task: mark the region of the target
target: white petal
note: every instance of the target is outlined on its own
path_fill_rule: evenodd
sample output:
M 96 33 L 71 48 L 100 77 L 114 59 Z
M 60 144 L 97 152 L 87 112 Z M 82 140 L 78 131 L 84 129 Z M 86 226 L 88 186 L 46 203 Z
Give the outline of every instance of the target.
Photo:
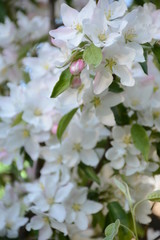
M 27 231 L 30 231 L 31 229 L 35 230 L 39 230 L 40 229 L 44 226 L 44 222 L 42 217 L 38 216 L 34 216 L 33 218 L 32 216 L 30 223 L 28 223 L 26 227 Z
M 102 208 L 103 207 L 102 204 L 98 203 L 93 201 L 87 200 L 84 204 L 82 208 L 83 211 L 87 214 L 93 214 L 99 212 Z
M 116 65 L 115 67 L 114 65 L 114 70 L 113 70 L 116 75 L 120 77 L 120 82 L 121 80 L 122 85 L 127 86 L 134 86 L 135 82 L 134 78 L 133 78 L 131 73 L 127 67 L 125 66 Z
M 78 212 L 77 215 L 75 223 L 77 227 L 81 230 L 86 230 L 88 227 L 88 219 L 86 215 L 82 212 Z
M 65 186 L 60 188 L 57 192 L 55 197 L 55 201 L 59 203 L 62 202 L 68 197 L 74 186 L 72 183 L 70 183 Z
M 65 26 L 70 27 L 72 26 L 75 21 L 76 17 L 77 19 L 78 11 L 74 9 L 67 5 L 68 4 L 63 3 L 61 6 L 61 12 L 62 20 Z
M 61 204 L 54 204 L 50 209 L 50 213 L 49 211 L 50 216 L 57 220 L 58 222 L 62 222 L 64 221 L 66 216 L 66 212 L 64 206 Z
M 112 82 L 113 78 L 111 73 L 104 71 L 106 72 L 102 71 L 101 72 L 97 72 L 94 80 L 94 92 L 95 94 L 99 94 L 103 92 L 103 91 L 107 89 Z
M 96 166 L 98 164 L 99 160 L 97 155 L 94 150 L 82 150 L 80 154 L 81 161 L 85 164 L 91 166 Z
M 38 240 L 48 240 L 52 235 L 52 231 L 49 225 L 45 225 L 39 232 Z

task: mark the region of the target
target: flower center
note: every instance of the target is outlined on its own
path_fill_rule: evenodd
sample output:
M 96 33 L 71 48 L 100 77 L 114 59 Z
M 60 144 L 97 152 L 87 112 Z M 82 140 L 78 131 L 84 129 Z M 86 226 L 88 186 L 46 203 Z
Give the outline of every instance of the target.
M 130 145 L 132 138 L 131 140 L 131 135 L 125 135 L 123 138 L 123 142 L 128 145 L 129 143 Z
M 104 42 L 106 40 L 106 36 L 103 32 L 103 34 L 99 34 L 98 37 L 100 41 Z
M 48 198 L 47 202 L 48 202 L 49 205 L 53 205 L 54 203 L 54 199 L 52 198 Z
M 108 20 L 109 21 L 112 15 L 111 10 L 109 10 L 107 14 L 107 12 L 105 13 L 107 21 Z
M 58 155 L 57 162 L 59 164 L 61 164 L 63 159 L 64 158 L 60 155 L 59 157 Z
M 35 108 L 34 115 L 37 116 L 41 116 L 42 114 L 41 110 L 37 108 L 36 110 Z
M 76 30 L 81 33 L 82 33 L 83 29 L 81 24 L 78 23 L 76 26 Z
M 138 105 L 139 104 L 139 100 L 136 99 L 132 101 L 132 106 L 134 106 L 134 107 Z
M 125 34 L 125 40 L 128 41 L 133 41 L 133 39 L 138 35 L 136 34 L 134 29 L 129 29 Z
M 114 65 L 115 67 L 116 63 L 114 59 L 112 58 L 110 59 L 106 59 L 106 63 L 105 67 L 107 67 L 111 70 L 109 71 L 112 71 Z
M 100 98 L 95 96 L 93 100 L 92 101 L 93 104 L 95 108 L 101 105 L 101 101 Z
M 153 117 L 154 119 L 158 119 L 160 116 L 160 111 L 154 111 L 153 113 Z
M 81 208 L 80 204 L 76 204 L 76 203 L 72 205 L 72 209 L 76 212 L 80 211 L 81 209 Z
M 26 138 L 30 136 L 30 135 L 29 131 L 25 129 L 23 132 L 23 137 Z
M 75 143 L 73 147 L 73 150 L 77 150 L 75 151 L 80 152 L 82 149 L 82 147 L 80 143 Z
M 49 224 L 49 218 L 47 217 L 43 217 L 43 221 L 47 224 Z

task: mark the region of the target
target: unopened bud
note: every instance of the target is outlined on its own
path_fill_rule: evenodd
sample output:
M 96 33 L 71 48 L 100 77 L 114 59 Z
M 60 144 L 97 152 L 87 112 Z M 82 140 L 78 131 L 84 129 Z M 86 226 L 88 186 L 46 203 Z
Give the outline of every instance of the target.
M 85 62 L 81 59 L 78 60 L 72 63 L 70 67 L 70 71 L 72 75 L 76 75 L 80 74 L 80 72 L 84 69 L 85 65 Z
M 82 82 L 81 83 L 81 79 L 80 76 L 75 76 L 72 81 L 71 87 L 74 88 L 79 88 L 80 87 Z
M 56 135 L 57 134 L 58 124 L 54 124 L 51 130 L 52 134 Z

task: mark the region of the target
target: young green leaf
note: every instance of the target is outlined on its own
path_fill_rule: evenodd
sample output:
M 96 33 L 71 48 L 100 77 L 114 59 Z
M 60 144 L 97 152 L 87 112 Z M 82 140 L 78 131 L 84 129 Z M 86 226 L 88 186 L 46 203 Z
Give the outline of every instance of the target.
M 128 185 L 124 182 L 122 182 L 115 178 L 114 180 L 115 184 L 119 189 L 126 197 L 130 205 L 132 204 L 132 200 L 130 194 Z
M 147 61 L 148 55 L 146 50 L 144 50 L 144 55 L 145 61 L 141 63 L 140 64 L 144 72 L 144 73 L 148 75 L 148 70 Z
M 97 182 L 95 183 L 100 184 L 100 180 L 93 168 L 85 165 L 81 163 L 80 164 L 79 166 L 80 168 L 85 174 L 88 178 L 94 182 Z
M 17 114 L 13 121 L 11 125 L 13 127 L 19 124 L 22 120 L 22 118 L 23 112 L 22 112 L 18 114 Z
M 83 58 L 85 62 L 89 65 L 92 65 L 97 66 L 101 63 L 102 59 L 102 53 L 101 49 L 97 47 L 93 44 L 90 45 L 90 46 L 86 48 L 83 54 Z
M 158 191 L 155 191 L 147 195 L 147 199 L 153 202 L 160 202 L 160 190 L 156 190 Z
M 137 124 L 134 124 L 131 129 L 131 133 L 133 141 L 134 144 L 137 149 L 140 150 L 143 155 L 145 160 L 147 161 L 148 160 L 149 150 L 149 139 L 147 134 L 144 128 L 141 126 Z
M 159 64 L 160 64 L 160 45 L 156 43 L 152 49 L 153 52 Z
M 106 238 L 103 240 L 113 240 L 118 233 L 120 225 L 120 222 L 118 218 L 116 221 L 116 222 L 109 225 L 107 227 L 105 230 L 105 234 Z
M 72 78 L 72 73 L 71 75 L 70 71 L 68 67 L 67 69 L 63 71 L 61 75 L 59 80 L 54 87 L 51 95 L 51 98 L 55 98 L 56 97 L 66 90 L 68 89 L 71 84 Z
M 57 134 L 58 139 L 61 140 L 63 134 L 65 130 L 69 124 L 75 113 L 77 112 L 78 108 L 75 108 L 68 113 L 63 116 L 60 121 L 58 125 Z

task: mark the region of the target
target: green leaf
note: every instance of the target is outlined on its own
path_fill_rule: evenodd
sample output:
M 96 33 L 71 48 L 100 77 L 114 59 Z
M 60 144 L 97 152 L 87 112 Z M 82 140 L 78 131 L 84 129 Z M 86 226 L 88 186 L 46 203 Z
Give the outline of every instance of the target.
M 115 81 L 113 81 L 111 85 L 109 87 L 109 91 L 112 92 L 116 93 L 120 93 L 124 91 L 123 88 L 120 87 L 119 83 L 118 83 Z
M 83 58 L 85 62 L 89 65 L 92 65 L 97 66 L 101 63 L 102 59 L 102 52 L 101 48 L 96 47 L 94 44 L 91 44 L 90 46 L 86 48 L 83 54 Z
M 148 161 L 149 150 L 150 146 L 149 144 L 149 140 L 146 130 L 141 126 L 142 125 L 134 124 L 131 129 L 131 134 L 133 141 L 134 144 L 137 149 L 140 150 L 143 155 L 145 160 Z
M 152 50 L 159 64 L 160 64 L 160 45 L 156 43 L 153 47 Z
M 122 182 L 115 178 L 114 181 L 115 184 L 119 189 L 126 197 L 130 205 L 132 204 L 132 200 L 130 194 L 128 185 L 123 181 L 124 182 Z
M 116 222 L 109 225 L 107 227 L 105 230 L 105 236 L 106 236 L 105 240 L 113 240 L 118 233 L 120 225 L 120 222 L 118 218 L 116 221 Z
M 155 191 L 147 195 L 147 199 L 153 202 L 160 202 L 160 190 L 156 190 L 158 191 Z
M 144 72 L 144 73 L 148 75 L 148 69 L 147 62 L 148 54 L 147 56 L 147 51 L 144 50 L 144 55 L 145 61 L 141 63 L 139 63 L 141 66 Z
M 11 125 L 13 127 L 19 124 L 22 120 L 22 118 L 23 112 L 22 112 L 18 114 L 17 114 L 13 121 Z
M 63 116 L 60 121 L 58 125 L 57 134 L 58 139 L 61 140 L 63 134 L 70 122 L 76 112 L 77 112 L 78 108 L 75 108 L 68 113 Z
M 127 189 L 126 185 L 128 184 L 123 183 L 117 179 L 115 177 L 114 182 L 115 184 L 124 195 L 127 196 L 128 195 L 127 193 Z
M 119 203 L 119 202 L 114 201 L 116 202 L 112 202 L 108 203 L 107 207 L 109 211 L 107 215 L 107 219 L 108 224 L 112 222 L 116 221 L 117 217 L 123 225 L 130 229 L 132 228 L 132 220 L 128 213 L 127 214 Z M 124 228 L 120 228 L 119 231 L 118 236 L 119 234 L 119 239 L 127 240 L 131 240 L 132 235 L 125 229 Z
M 115 120 L 117 124 L 118 125 L 123 126 L 129 124 L 130 122 L 127 112 L 127 110 L 124 106 L 123 104 L 120 104 L 116 106 L 111 108 L 113 112 L 115 119 Z
M 79 165 L 80 169 L 84 172 L 87 177 L 94 182 L 97 182 L 95 183 L 100 184 L 100 180 L 95 171 L 92 167 L 84 165 L 85 164 L 81 163 Z
M 59 80 L 54 87 L 53 92 L 52 90 L 51 98 L 55 98 L 56 97 L 66 90 L 68 89 L 71 84 L 72 78 L 72 73 L 71 75 L 70 71 L 68 67 L 67 69 L 63 71 L 61 75 Z

